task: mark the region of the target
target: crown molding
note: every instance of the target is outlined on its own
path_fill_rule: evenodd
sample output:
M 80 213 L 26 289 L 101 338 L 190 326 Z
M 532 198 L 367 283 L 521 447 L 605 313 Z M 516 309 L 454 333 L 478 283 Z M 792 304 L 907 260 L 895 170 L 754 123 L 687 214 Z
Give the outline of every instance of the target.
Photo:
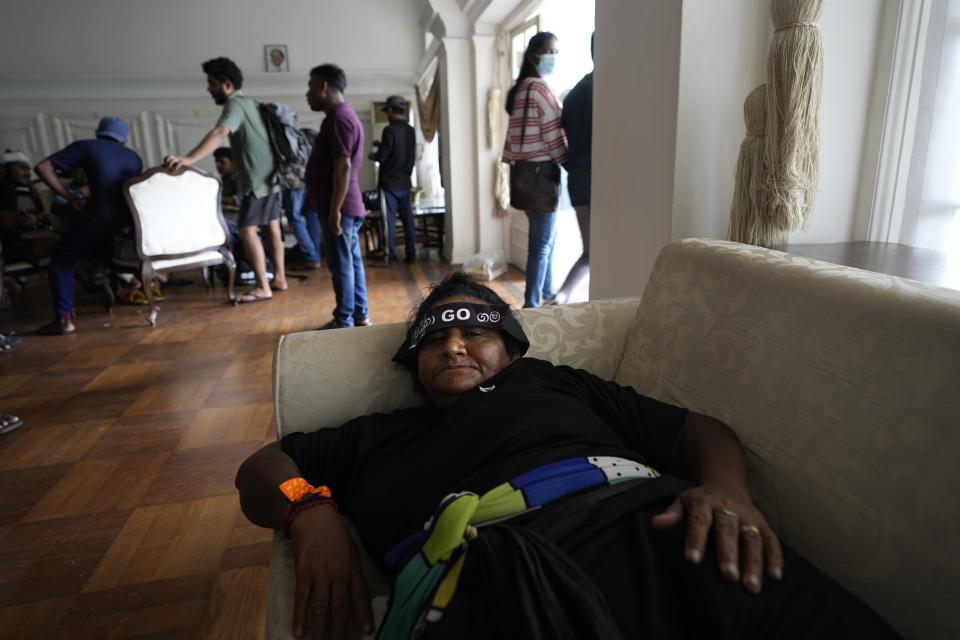
M 207 98 L 204 76 L 199 72 L 161 74 L 30 74 L 8 73 L 0 74 L 0 100 L 82 100 L 163 98 Z M 417 80 L 413 70 L 378 70 L 374 71 L 356 71 L 348 73 L 348 96 L 370 96 L 409 93 Z M 251 73 L 244 76 L 244 91 L 251 95 L 286 97 L 291 96 L 302 97 L 306 89 L 309 70 L 281 73 Z

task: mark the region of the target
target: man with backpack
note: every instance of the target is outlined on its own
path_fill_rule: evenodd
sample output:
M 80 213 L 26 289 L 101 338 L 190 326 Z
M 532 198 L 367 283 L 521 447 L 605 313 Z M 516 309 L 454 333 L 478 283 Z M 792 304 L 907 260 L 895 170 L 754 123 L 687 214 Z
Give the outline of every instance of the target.
M 243 80 L 242 72 L 232 60 L 222 57 L 203 62 L 202 68 L 207 76 L 207 90 L 216 103 L 223 106 L 223 111 L 215 127 L 207 133 L 201 142 L 185 156 L 168 155 L 163 161 L 166 167 L 173 169 L 191 165 L 215 151 L 229 138 L 239 179 L 242 196 L 238 221 L 239 230 L 244 249 L 256 273 L 256 287 L 238 298 L 240 303 L 251 303 L 272 299 L 273 290 L 283 291 L 288 288 L 284 264 L 284 247 L 280 230 L 281 190 L 274 180 L 276 167 L 270 137 L 257 103 L 241 91 Z M 260 226 L 266 230 L 275 271 L 272 289 L 267 276 L 265 254 L 258 235 Z

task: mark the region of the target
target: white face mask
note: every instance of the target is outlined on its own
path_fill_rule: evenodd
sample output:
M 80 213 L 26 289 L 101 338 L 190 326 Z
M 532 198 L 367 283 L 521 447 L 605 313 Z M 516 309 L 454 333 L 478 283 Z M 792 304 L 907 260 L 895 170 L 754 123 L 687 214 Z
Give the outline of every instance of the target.
M 545 53 L 539 55 L 539 61 L 536 67 L 538 72 L 541 77 L 545 77 L 550 75 L 554 72 L 556 64 L 556 54 L 549 53 Z

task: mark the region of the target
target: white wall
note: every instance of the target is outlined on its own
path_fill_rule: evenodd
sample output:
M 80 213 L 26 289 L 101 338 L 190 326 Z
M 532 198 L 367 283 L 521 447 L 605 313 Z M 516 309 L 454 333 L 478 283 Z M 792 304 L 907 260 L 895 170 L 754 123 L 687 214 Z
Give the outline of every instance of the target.
M 105 115 L 118 115 L 131 123 L 131 146 L 142 155 L 148 166 L 159 163 L 164 154 L 188 151 L 214 123 L 219 111 L 205 91 L 205 79 L 199 65 L 205 60 L 222 54 L 233 59 L 245 73 L 244 92 L 260 100 L 285 102 L 298 111 L 303 125 L 317 127 L 323 116 L 309 112 L 304 96 L 309 68 L 324 61 L 340 64 L 348 74 L 347 96 L 366 124 L 369 144 L 371 122 L 370 103 L 391 94 L 412 95 L 416 67 L 423 50 L 422 32 L 418 24 L 420 0 L 354 0 L 336 5 L 315 0 L 283 0 L 271 3 L 248 0 L 167 0 L 153 3 L 112 0 L 51 0 L 10 4 L 4 8 L 4 36 L 0 41 L 0 146 L 24 149 L 35 161 L 78 138 L 90 137 L 98 119 Z M 263 50 L 265 44 L 286 44 L 292 71 L 288 73 L 266 73 Z M 373 188 L 373 167 L 367 162 L 361 171 L 361 187 Z M 211 171 L 213 162 L 208 159 L 199 165 Z
M 768 15 L 769 0 L 751 0 L 738 3 L 716 2 L 712 0 L 684 0 L 683 35 L 673 237 L 706 236 L 716 238 L 726 237 L 735 165 L 744 130 L 742 111 L 745 96 L 764 80 L 767 53 L 772 29 Z M 879 58 L 879 32 L 884 5 L 892 0 L 836 0 L 826 3 L 821 25 L 825 51 L 822 118 L 821 176 L 816 208 L 808 229 L 790 234 L 790 242 L 841 242 L 860 239 L 854 226 L 869 204 L 873 191 L 871 184 L 861 193 L 861 178 L 872 179 L 869 165 L 864 176 L 864 153 L 873 106 L 873 85 Z
M 594 75 L 594 134 L 591 227 L 591 299 L 641 294 L 660 248 L 671 237 L 680 63 L 682 6 L 679 2 L 637 2 L 633 0 L 598 0 L 596 8 L 596 69 Z
M 198 72 L 201 61 L 221 54 L 232 58 L 245 72 L 264 71 L 264 44 L 287 44 L 291 71 L 305 71 L 322 62 L 333 61 L 350 70 L 414 70 L 424 46 L 418 23 L 421 0 L 353 0 L 335 3 L 322 0 L 168 0 L 154 2 L 123 0 L 35 0 L 31 2 L 5 2 L 3 12 L 4 30 L 0 45 L 0 73 L 159 73 Z
M 744 137 L 743 102 L 748 93 L 764 81 L 765 53 L 770 31 L 767 8 L 770 0 L 746 0 L 734 3 L 711 0 L 684 0 L 677 141 L 676 180 L 674 188 L 674 215 L 672 233 L 674 238 L 700 236 L 725 239 L 733 190 L 733 176 L 740 145 Z

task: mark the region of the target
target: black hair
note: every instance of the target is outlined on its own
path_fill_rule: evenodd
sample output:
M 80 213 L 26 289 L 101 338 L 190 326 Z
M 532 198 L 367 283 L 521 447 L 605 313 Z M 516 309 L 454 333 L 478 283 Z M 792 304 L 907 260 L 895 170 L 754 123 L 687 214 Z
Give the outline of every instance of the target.
M 469 274 L 462 272 L 455 272 L 446 276 L 439 282 L 431 286 L 430 292 L 417 308 L 413 311 L 409 320 L 408 329 L 418 325 L 423 319 L 431 308 L 446 299 L 459 296 L 468 296 L 482 300 L 488 304 L 510 306 L 497 293 L 488 287 L 478 282 Z M 523 352 L 525 346 L 514 337 L 505 332 L 501 331 L 508 355 L 512 356 Z M 417 358 L 407 358 L 399 363 L 417 377 Z
M 232 162 L 233 158 L 232 149 L 229 147 L 218 147 L 213 153 L 214 159 L 217 160 L 224 158 L 230 159 Z
M 327 83 L 334 88 L 338 89 L 341 93 L 344 92 L 347 86 L 347 78 L 343 69 L 335 64 L 326 63 L 314 67 L 310 72 L 310 76 L 315 76 Z
M 235 90 L 241 90 L 243 83 L 243 75 L 239 67 L 231 60 L 225 57 L 218 57 L 207 61 L 202 64 L 202 70 L 207 74 L 212 76 L 217 80 L 222 83 L 227 81 L 231 82 Z
M 531 60 L 532 54 L 534 54 L 547 42 L 552 39 L 557 40 L 556 36 L 550 32 L 539 32 L 530 39 L 523 57 L 523 61 L 516 81 L 509 91 L 506 100 L 506 110 L 508 114 L 512 114 L 515 95 L 518 87 L 523 80 L 529 77 L 539 77 L 535 64 Z

